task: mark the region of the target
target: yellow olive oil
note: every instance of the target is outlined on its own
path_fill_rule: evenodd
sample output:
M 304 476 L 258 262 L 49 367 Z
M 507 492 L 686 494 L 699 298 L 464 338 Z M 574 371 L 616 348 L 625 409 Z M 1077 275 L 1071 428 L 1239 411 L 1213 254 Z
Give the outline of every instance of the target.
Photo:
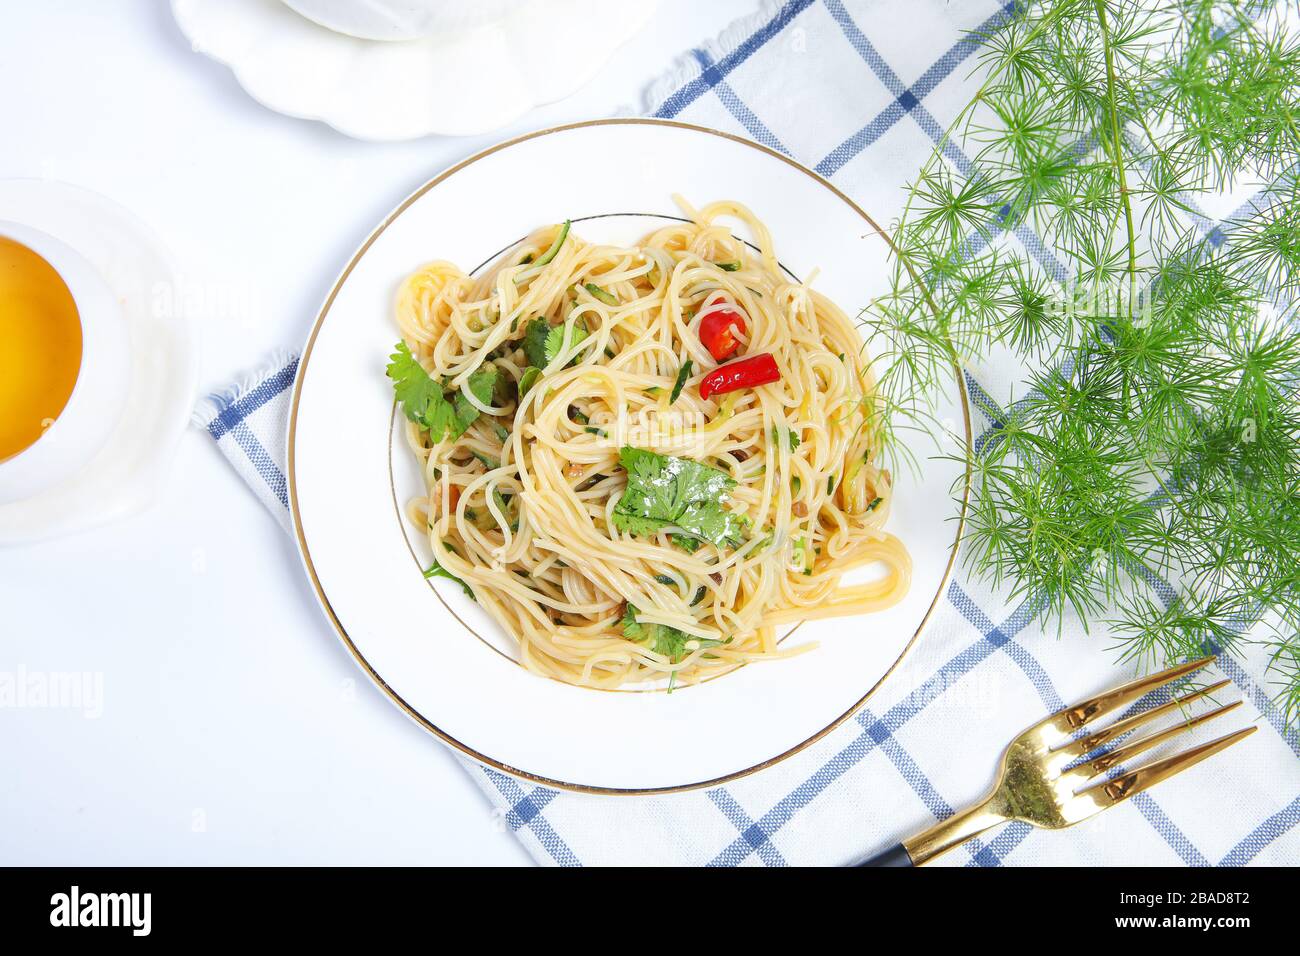
M 82 359 L 82 328 L 75 302 L 65 282 L 46 260 L 22 244 L 0 236 L 0 462 L 32 446 L 65 408 L 78 378 Z

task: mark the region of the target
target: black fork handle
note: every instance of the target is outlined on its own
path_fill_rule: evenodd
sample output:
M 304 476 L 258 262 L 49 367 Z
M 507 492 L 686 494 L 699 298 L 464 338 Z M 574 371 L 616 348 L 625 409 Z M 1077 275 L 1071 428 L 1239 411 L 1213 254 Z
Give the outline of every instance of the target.
M 898 843 L 853 865 L 859 867 L 908 867 L 915 866 L 903 843 Z

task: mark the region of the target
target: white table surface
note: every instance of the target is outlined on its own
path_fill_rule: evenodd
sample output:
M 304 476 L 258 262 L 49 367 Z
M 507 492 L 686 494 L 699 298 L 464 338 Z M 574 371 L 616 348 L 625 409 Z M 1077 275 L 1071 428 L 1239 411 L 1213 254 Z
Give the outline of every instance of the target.
M 319 614 L 289 540 L 202 434 L 191 430 L 182 442 L 170 482 L 150 510 L 95 532 L 0 552 L 0 672 L 90 672 L 102 675 L 102 716 L 64 708 L 0 707 L 0 864 L 232 864 L 527 863 L 529 858 L 449 752 L 400 714 L 365 678 Z M 203 384 L 217 387 L 276 347 L 298 346 L 342 264 L 378 219 L 431 174 L 492 142 L 532 129 L 637 107 L 644 87 L 683 53 L 758 6 L 756 0 L 662 0 L 654 18 L 577 96 L 534 111 L 506 130 L 475 137 L 379 145 L 350 140 L 322 125 L 273 114 L 248 98 L 226 68 L 190 51 L 163 0 L 0 0 L 0 178 L 45 176 L 92 188 L 127 206 L 165 238 L 189 288 L 202 291 Z

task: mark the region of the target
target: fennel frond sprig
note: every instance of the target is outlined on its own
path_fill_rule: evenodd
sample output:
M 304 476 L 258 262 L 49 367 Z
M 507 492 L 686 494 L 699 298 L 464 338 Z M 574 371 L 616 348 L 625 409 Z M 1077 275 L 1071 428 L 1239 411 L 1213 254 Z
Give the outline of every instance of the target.
M 1300 721 L 1300 332 L 1290 304 L 1300 297 L 1300 52 L 1291 6 L 1216 0 L 1053 0 L 1023 5 L 982 37 L 977 87 L 918 172 L 893 233 L 893 287 L 863 315 L 879 354 L 875 367 L 893 419 L 925 416 L 929 397 L 954 367 L 1009 348 L 1021 358 L 1027 375 L 1005 407 L 984 409 L 994 426 L 962 455 L 972 463 L 972 495 L 964 548 L 966 564 L 1013 594 L 1031 598 L 1046 620 L 1107 624 L 1125 658 L 1152 664 L 1266 641 L 1288 719 Z M 1219 196 L 1254 197 L 1227 217 Z

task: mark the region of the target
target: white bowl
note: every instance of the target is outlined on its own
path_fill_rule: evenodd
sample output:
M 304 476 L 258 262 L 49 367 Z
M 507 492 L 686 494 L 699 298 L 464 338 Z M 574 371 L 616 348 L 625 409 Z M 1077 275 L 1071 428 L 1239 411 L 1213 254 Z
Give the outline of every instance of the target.
M 339 33 L 363 39 L 385 41 L 397 41 L 417 39 L 441 32 L 461 30 L 494 21 L 514 9 L 525 5 L 524 0 L 282 0 L 286 5 L 313 22 Z
M 55 237 L 21 224 L 0 220 L 0 236 L 22 244 L 46 260 L 66 283 L 76 304 L 82 328 L 82 355 L 80 371 L 74 389 L 63 411 L 34 444 L 0 464 L 0 505 L 27 499 L 73 476 L 102 446 L 121 415 L 127 388 L 129 358 L 127 336 L 119 303 L 97 271 L 81 255 Z

